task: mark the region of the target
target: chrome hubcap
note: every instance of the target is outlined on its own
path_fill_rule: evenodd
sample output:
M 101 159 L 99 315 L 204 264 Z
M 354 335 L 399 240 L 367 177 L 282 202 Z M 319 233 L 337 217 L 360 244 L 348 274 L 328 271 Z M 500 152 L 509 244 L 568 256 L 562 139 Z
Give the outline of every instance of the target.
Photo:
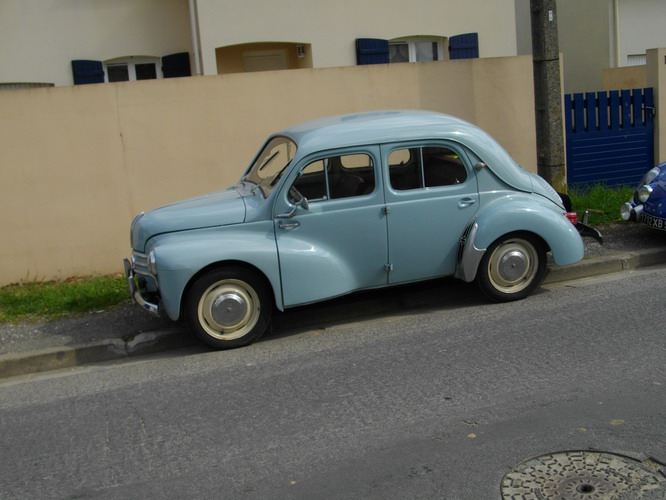
M 225 293 L 217 297 L 211 305 L 211 315 L 216 324 L 230 326 L 236 324 L 247 314 L 248 305 L 242 296 L 237 293 Z
M 200 324 L 209 335 L 220 340 L 232 340 L 242 337 L 251 331 L 257 323 L 260 315 L 260 300 L 254 289 L 246 283 L 239 280 L 230 279 L 220 281 L 212 285 L 202 294 L 198 307 L 198 316 Z
M 526 255 L 517 250 L 513 250 L 503 255 L 498 265 L 498 272 L 501 279 L 509 283 L 520 279 L 525 273 L 528 267 L 529 261 Z
M 522 239 L 517 238 L 505 241 L 494 250 L 489 261 L 489 277 L 492 284 L 497 290 L 506 293 L 516 293 L 526 288 L 531 284 L 538 272 L 539 258 L 537 251 L 530 242 Z

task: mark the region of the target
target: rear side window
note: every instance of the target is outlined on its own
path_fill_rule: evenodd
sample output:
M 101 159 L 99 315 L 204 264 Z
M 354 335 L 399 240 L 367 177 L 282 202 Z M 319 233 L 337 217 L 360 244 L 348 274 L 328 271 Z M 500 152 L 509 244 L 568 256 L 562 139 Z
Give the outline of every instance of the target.
M 389 154 L 389 175 L 392 188 L 398 190 L 408 190 L 422 188 L 444 186 L 463 183 L 467 178 L 467 172 L 457 153 L 449 148 L 441 147 L 418 147 L 414 148 L 396 149 Z

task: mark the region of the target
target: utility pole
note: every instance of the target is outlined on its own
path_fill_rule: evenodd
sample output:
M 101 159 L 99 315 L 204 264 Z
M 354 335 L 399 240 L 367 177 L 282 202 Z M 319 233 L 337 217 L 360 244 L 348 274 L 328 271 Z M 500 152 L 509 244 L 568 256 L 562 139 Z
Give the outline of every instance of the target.
M 556 0 L 530 0 L 532 35 L 536 122 L 537 156 L 538 174 L 548 181 L 558 191 L 566 194 L 566 172 L 562 114 L 562 98 L 560 78 L 560 62 L 557 23 Z

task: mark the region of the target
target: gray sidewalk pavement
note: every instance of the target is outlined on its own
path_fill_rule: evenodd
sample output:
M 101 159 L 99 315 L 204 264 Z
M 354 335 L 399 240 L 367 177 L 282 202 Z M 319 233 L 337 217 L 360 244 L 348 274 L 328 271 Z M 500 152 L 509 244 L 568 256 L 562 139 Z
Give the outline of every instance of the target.
M 151 316 L 130 303 L 112 309 L 55 321 L 14 325 L 0 324 L 0 379 L 11 377 L 160 352 L 200 344 L 179 324 Z M 550 266 L 545 284 L 612 273 L 666 263 L 666 232 L 660 232 L 632 222 L 599 228 L 605 238 L 603 247 L 590 238 L 585 238 L 586 256 L 581 262 L 567 267 Z M 307 327 L 314 327 L 331 322 L 421 307 L 432 307 L 445 300 L 453 287 L 439 280 L 435 283 L 408 286 L 356 294 L 315 306 L 303 307 L 274 317 L 274 332 Z

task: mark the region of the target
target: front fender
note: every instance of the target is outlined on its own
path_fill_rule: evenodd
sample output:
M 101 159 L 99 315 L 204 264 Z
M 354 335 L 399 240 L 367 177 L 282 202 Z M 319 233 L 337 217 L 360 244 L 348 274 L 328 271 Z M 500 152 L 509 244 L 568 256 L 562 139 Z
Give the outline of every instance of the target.
M 272 288 L 277 307 L 282 310 L 282 303 L 277 252 L 272 221 L 263 221 L 255 223 L 179 232 L 157 236 L 152 243 L 151 248 L 155 253 L 160 296 L 164 310 L 173 321 L 180 318 L 183 294 L 191 280 L 202 270 L 212 265 L 232 261 L 255 268 L 264 275 Z
M 481 258 L 490 245 L 504 235 L 515 232 L 528 232 L 539 236 L 546 244 L 552 253 L 555 264 L 563 266 L 572 264 L 582 259 L 584 255 L 584 246 L 582 240 L 575 227 L 561 212 L 559 207 L 546 205 L 532 195 L 527 194 L 504 198 L 487 204 L 480 211 L 463 242 L 461 257 L 456 275 L 466 281 L 474 280 Z

